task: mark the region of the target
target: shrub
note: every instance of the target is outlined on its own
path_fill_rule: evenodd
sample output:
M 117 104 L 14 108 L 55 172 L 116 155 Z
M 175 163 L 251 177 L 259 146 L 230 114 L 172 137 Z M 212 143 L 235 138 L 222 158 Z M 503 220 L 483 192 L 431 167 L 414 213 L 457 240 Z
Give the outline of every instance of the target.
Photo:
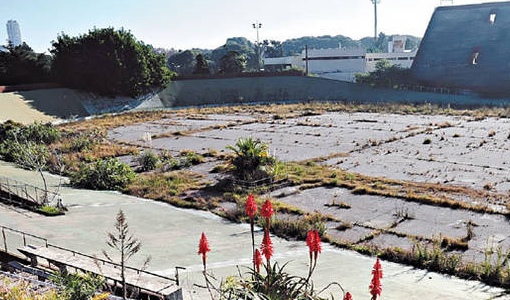
M 32 170 L 36 167 L 30 163 L 33 159 L 34 160 L 40 161 L 43 166 L 46 162 L 49 156 L 49 153 L 47 147 L 30 141 L 25 143 L 3 142 L 0 146 L 0 153 L 6 161 L 13 162 L 24 168 Z
M 403 84 L 408 84 L 412 83 L 410 80 L 410 69 L 403 68 L 398 65 L 391 65 L 389 61 L 385 60 L 380 60 L 382 61 L 377 62 L 375 71 L 368 73 L 361 73 L 355 74 L 355 78 L 357 83 L 363 83 L 370 84 L 375 86 L 384 87 L 388 87 L 392 88 L 396 85 Z
M 29 282 L 21 280 L 14 280 L 7 278 L 0 278 L 0 299 L 30 300 L 59 300 L 63 299 L 61 294 L 57 291 L 48 287 L 45 291 L 38 290 L 32 286 Z
M 79 275 L 75 274 L 64 274 L 60 273 L 52 279 L 54 283 L 59 284 L 62 288 L 62 294 L 60 299 L 78 300 L 101 299 L 106 299 L 109 294 L 102 294 L 98 296 L 94 297 L 99 290 L 103 290 L 105 286 L 105 280 L 101 277 L 96 275 L 90 274 Z
M 122 163 L 117 158 L 109 158 L 105 159 L 99 159 L 89 165 L 81 164 L 79 171 L 75 172 L 71 174 L 71 184 L 74 186 L 83 188 L 99 190 L 99 189 L 110 190 L 117 190 L 125 188 L 127 184 L 133 181 L 135 177 L 134 171 L 127 165 Z
M 145 152 L 139 155 L 137 159 L 137 160 L 140 165 L 142 171 L 150 171 L 156 169 L 158 165 L 160 160 L 158 156 L 151 151 L 145 151 Z
M 50 144 L 56 141 L 61 138 L 61 133 L 50 123 L 44 124 L 37 122 L 35 122 L 27 126 L 21 128 L 24 128 L 21 132 L 24 139 L 38 143 Z
M 26 126 L 22 124 L 11 121 L 8 121 L 0 125 L 0 138 L 5 141 L 13 141 L 17 139 L 19 141 L 32 141 L 38 143 L 48 144 L 52 143 L 61 138 L 60 132 L 50 123 L 45 124 L 37 122 L 27 125 Z
M 26 126 L 21 124 L 10 121 L 8 121 L 0 125 L 0 137 L 2 142 L 0 144 L 0 155 L 2 155 L 4 160 L 14 162 L 24 167 L 27 167 L 29 159 L 25 156 L 28 154 L 33 154 L 43 158 L 44 162 L 48 154 L 48 150 L 45 145 L 50 144 L 61 138 L 61 133 L 50 124 L 44 124 L 36 122 Z
M 234 176 L 243 180 L 257 180 L 268 176 L 268 167 L 275 163 L 275 159 L 267 154 L 268 145 L 262 142 L 258 139 L 254 139 L 250 137 L 245 139 L 239 138 L 235 146 L 227 146 L 227 149 L 232 150 L 235 155 L 230 160 L 230 162 L 233 167 Z

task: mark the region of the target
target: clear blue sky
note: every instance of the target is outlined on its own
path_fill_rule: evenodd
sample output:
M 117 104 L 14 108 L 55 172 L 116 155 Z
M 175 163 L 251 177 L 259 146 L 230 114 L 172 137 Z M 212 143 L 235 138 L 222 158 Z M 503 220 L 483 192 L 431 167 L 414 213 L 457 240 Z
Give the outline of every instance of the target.
M 156 47 L 183 49 L 195 47 L 208 48 L 215 48 L 223 44 L 228 37 L 243 36 L 255 41 L 256 32 L 250 25 L 258 19 L 263 25 L 260 33 L 262 39 L 276 39 L 281 40 L 310 35 L 333 35 L 342 34 L 356 39 L 373 35 L 373 4 L 368 0 L 204 0 L 0 0 L 0 39 L 3 45 L 7 38 L 5 26 L 8 19 L 16 19 L 21 27 L 22 39 L 39 52 L 45 51 L 50 47 L 50 43 L 61 31 L 74 36 L 94 27 L 123 27 L 132 31 L 137 38 Z M 387 34 L 401 33 L 419 36 L 423 35 L 434 8 L 439 5 L 440 0 L 382 0 L 378 7 L 379 15 L 379 30 Z M 455 4 L 481 3 L 486 1 L 454 0 Z

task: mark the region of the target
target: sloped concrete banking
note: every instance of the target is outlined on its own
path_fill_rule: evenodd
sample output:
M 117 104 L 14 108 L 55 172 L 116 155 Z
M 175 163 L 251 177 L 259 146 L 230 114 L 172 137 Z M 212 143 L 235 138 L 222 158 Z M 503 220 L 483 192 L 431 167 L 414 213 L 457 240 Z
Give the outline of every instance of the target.
M 388 102 L 448 104 L 468 106 L 493 105 L 502 106 L 510 104 L 510 98 L 483 98 L 477 95 L 456 95 L 398 90 L 386 88 L 376 88 L 369 86 L 321 78 L 290 76 L 276 77 L 213 79 L 181 80 L 171 82 L 168 88 L 158 94 L 165 107 L 197 106 L 204 105 L 219 105 L 239 103 L 268 103 L 310 101 L 316 100 L 331 101 L 365 102 L 370 103 Z
M 372 103 L 390 102 L 401 103 L 429 103 L 445 105 L 477 106 L 484 105 L 507 106 L 510 102 L 510 98 L 483 98 L 475 94 L 452 95 L 426 92 L 408 91 L 374 87 L 321 78 L 293 76 L 282 76 L 280 77 L 265 77 L 185 80 L 174 81 L 164 90 L 158 93 L 148 94 L 137 98 L 123 97 L 110 98 L 65 88 L 48 89 L 0 93 L 0 121 L 10 119 L 21 122 L 28 123 L 36 120 L 44 122 L 73 117 L 80 117 L 108 113 L 114 113 L 131 110 L 148 110 L 179 107 L 213 105 L 264 103 L 285 103 L 309 101 L 338 101 Z
M 156 94 L 148 94 L 137 98 L 123 97 L 110 98 L 93 94 L 65 88 L 55 88 L 53 89 L 45 89 L 0 93 L 0 121 L 11 119 L 19 122 L 28 123 L 35 121 L 49 122 L 61 119 L 75 117 L 81 117 L 106 113 L 112 113 L 135 109 L 143 109 L 162 108 L 163 106 Z

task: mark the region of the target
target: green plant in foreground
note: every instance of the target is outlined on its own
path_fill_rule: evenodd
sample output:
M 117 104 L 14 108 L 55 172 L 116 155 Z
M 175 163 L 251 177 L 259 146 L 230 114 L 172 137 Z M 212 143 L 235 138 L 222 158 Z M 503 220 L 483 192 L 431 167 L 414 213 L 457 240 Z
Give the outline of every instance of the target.
M 105 299 L 108 294 L 103 294 L 99 296 L 94 297 L 97 292 L 103 290 L 106 284 L 105 280 L 100 276 L 89 274 L 77 275 L 79 274 L 66 274 L 58 273 L 56 277 L 53 280 L 54 282 L 62 287 L 62 293 L 58 299 L 71 300 L 88 300 L 92 299 L 94 300 Z
M 81 165 L 79 171 L 75 172 L 71 174 L 71 184 L 74 186 L 84 188 L 99 190 L 119 190 L 125 188 L 129 183 L 133 181 L 136 175 L 132 169 L 115 158 L 108 158 L 106 159 L 99 159 L 89 165 L 83 164 Z
M 258 139 L 254 139 L 251 137 L 246 138 L 241 138 L 236 142 L 235 146 L 228 145 L 226 149 L 233 151 L 235 155 L 231 158 L 230 162 L 234 168 L 234 174 L 238 179 L 245 180 L 255 180 L 267 177 L 270 171 L 269 168 L 271 165 L 275 164 L 276 160 L 268 154 L 268 145 L 262 142 Z M 280 167 L 272 172 L 279 171 Z
M 274 247 L 269 234 L 269 229 L 272 224 L 271 219 L 274 213 L 271 201 L 267 199 L 260 210 L 260 219 L 264 230 L 264 234 L 260 249 L 252 250 L 253 267 L 248 268 L 248 272 L 242 275 L 239 270 L 239 277 L 227 277 L 217 288 L 212 282 L 215 278 L 207 272 L 206 253 L 212 250 L 203 232 L 200 240 L 198 253 L 202 255 L 203 273 L 207 288 L 212 299 L 231 300 L 237 299 L 256 300 L 317 300 L 328 299 L 321 296 L 321 294 L 336 285 L 342 292 L 342 299 L 352 300 L 351 294 L 345 292 L 341 285 L 335 282 L 331 283 L 321 290 L 317 290 L 310 279 L 317 264 L 318 255 L 321 251 L 321 242 L 318 230 L 308 230 L 307 244 L 309 248 L 310 256 L 309 272 L 306 278 L 289 274 L 284 270 L 287 264 L 281 265 L 277 262 L 271 263 Z M 376 300 L 381 292 L 380 279 L 382 275 L 379 260 L 373 270 L 374 278 L 369 288 L 373 293 L 372 299 Z M 245 213 L 252 221 L 257 211 L 257 205 L 252 195 L 248 195 Z M 265 272 L 261 273 L 260 266 L 264 265 Z M 262 256 L 266 258 L 266 263 L 262 263 Z M 253 226 L 250 227 L 253 235 Z M 333 294 L 330 299 L 334 299 Z

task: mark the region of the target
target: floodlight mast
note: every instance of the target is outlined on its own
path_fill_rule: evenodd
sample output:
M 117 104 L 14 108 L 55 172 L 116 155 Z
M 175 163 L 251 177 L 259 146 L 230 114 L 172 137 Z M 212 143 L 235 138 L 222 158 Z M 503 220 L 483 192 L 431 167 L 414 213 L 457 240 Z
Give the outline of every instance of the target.
M 257 53 L 257 62 L 258 70 L 256 71 L 260 71 L 261 69 L 260 58 L 261 60 L 260 55 L 261 55 L 260 50 L 259 32 L 259 30 L 262 26 L 262 24 L 257 21 L 257 22 L 252 24 L 253 28 L 256 29 L 257 37 L 257 49 L 256 47 Z
M 370 0 L 374 5 L 374 14 L 375 18 L 374 27 L 374 40 L 377 41 L 378 34 L 377 27 L 377 4 L 378 4 L 382 1 L 380 0 Z

